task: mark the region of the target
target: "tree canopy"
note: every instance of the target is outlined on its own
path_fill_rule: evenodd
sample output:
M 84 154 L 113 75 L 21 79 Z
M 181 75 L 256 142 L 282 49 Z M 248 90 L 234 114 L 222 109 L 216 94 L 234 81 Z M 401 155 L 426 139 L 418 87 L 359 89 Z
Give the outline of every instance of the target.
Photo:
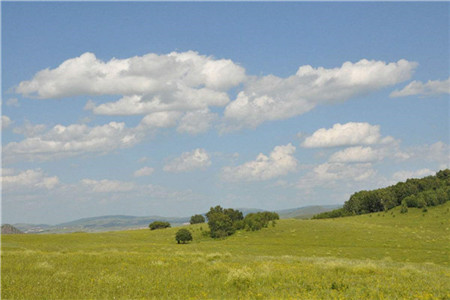
M 192 241 L 193 239 L 192 235 L 190 231 L 184 228 L 183 228 L 179 230 L 178 230 L 176 234 L 175 238 L 178 244 L 183 243 L 183 244 L 189 241 Z
M 194 224 L 203 223 L 205 222 L 205 217 L 203 215 L 195 214 L 197 215 L 193 215 L 190 220 L 190 224 Z
M 169 222 L 161 221 L 155 221 L 149 224 L 150 231 L 151 230 L 153 230 L 167 228 L 171 227 L 170 223 Z
M 399 205 L 403 207 L 417 207 L 422 208 L 428 206 L 434 206 L 445 203 L 450 200 L 450 169 L 438 171 L 435 176 L 429 176 L 419 179 L 408 179 L 404 182 L 400 182 L 394 185 L 384 188 L 368 191 L 360 191 L 353 194 L 344 204 L 343 208 L 315 215 L 312 219 L 331 218 L 349 216 L 388 210 Z
M 275 225 L 275 220 L 279 220 L 279 214 L 272 212 L 266 212 L 250 213 L 244 217 L 241 211 L 230 208 L 224 209 L 220 206 L 211 207 L 209 212 L 206 215 L 208 219 L 208 223 L 210 230 L 210 236 L 214 238 L 219 238 L 231 235 L 237 230 L 244 229 L 254 231 L 267 227 L 270 221 Z

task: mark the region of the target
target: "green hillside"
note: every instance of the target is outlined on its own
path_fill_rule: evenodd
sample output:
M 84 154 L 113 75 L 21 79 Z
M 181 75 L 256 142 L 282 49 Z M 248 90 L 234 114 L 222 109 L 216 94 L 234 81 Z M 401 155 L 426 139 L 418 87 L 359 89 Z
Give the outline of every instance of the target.
M 418 179 L 416 178 L 408 179 L 404 182 L 399 182 L 394 185 L 374 190 L 368 191 L 363 190 L 355 193 L 345 202 L 342 208 L 320 213 L 312 217 L 315 219 L 333 218 L 350 216 L 376 212 L 386 211 L 400 205 L 402 206 L 402 212 L 407 212 L 409 207 L 414 207 L 427 209 L 427 207 L 440 205 L 450 200 L 450 168 L 437 172 L 435 176 L 429 176 Z
M 279 214 L 281 219 L 287 219 L 291 218 L 302 219 L 308 219 L 319 213 L 330 211 L 342 207 L 342 205 L 316 205 L 312 206 L 308 206 L 297 208 L 275 211 Z
M 390 211 L 337 219 L 311 220 L 280 220 L 275 227 L 271 227 L 255 232 L 240 231 L 225 240 L 213 240 L 202 233 L 207 229 L 206 223 L 185 227 L 193 232 L 194 242 L 178 245 L 174 239 L 177 228 L 158 230 L 139 230 L 115 232 L 29 235 L 2 235 L 2 263 L 1 290 L 3 299 L 84 299 L 88 298 L 119 299 L 141 298 L 150 299 L 326 299 L 334 298 L 351 299 L 449 299 L 450 291 L 450 203 L 430 208 L 425 213 L 416 207 L 401 215 L 398 207 Z

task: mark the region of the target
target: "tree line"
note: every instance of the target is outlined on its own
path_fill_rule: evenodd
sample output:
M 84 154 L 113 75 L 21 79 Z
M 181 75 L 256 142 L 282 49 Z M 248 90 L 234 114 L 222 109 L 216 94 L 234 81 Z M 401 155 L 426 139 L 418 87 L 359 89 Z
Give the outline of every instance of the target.
M 363 190 L 355 193 L 344 204 L 342 208 L 331 211 L 318 214 L 312 217 L 313 219 L 334 218 L 382 211 L 386 211 L 397 206 L 402 206 L 402 212 L 406 212 L 408 207 L 427 208 L 425 207 L 440 205 L 450 200 L 450 169 L 446 169 L 438 172 L 433 176 L 429 176 L 419 179 L 408 179 L 404 182 L 400 182 L 394 185 L 384 188 L 368 191 Z
M 276 221 L 280 218 L 278 214 L 274 212 L 266 212 L 249 213 L 244 217 L 243 213 L 237 209 L 227 208 L 223 208 L 220 206 L 210 207 L 210 210 L 205 214 L 208 221 L 209 231 L 209 236 L 213 238 L 223 238 L 232 235 L 238 230 L 256 231 L 268 227 L 270 222 L 275 227 Z M 175 238 L 178 243 L 185 243 L 192 240 L 192 235 L 188 229 L 182 228 L 176 234 Z M 170 227 L 170 223 L 161 221 L 155 221 L 148 225 L 151 230 L 167 228 Z M 205 216 L 197 214 L 192 216 L 190 220 L 190 224 L 206 223 Z

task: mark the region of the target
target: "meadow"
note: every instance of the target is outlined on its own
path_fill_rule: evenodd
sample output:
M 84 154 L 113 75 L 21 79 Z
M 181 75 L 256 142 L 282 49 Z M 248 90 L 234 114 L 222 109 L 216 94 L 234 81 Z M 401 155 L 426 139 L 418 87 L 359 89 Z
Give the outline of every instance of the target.
M 177 244 L 174 237 L 178 228 L 158 230 L 136 230 L 115 232 L 27 235 L 3 235 L 1 250 L 1 291 L 3 299 L 365 299 L 450 299 L 450 201 L 443 205 L 429 208 L 427 212 L 412 207 L 406 214 L 400 214 L 400 208 L 395 208 L 390 211 L 336 219 L 308 220 L 289 219 L 277 221 L 277 224 L 256 232 L 240 231 L 226 239 L 214 240 L 204 234 L 208 227 L 204 224 L 185 226 L 193 232 L 194 241 L 187 244 Z

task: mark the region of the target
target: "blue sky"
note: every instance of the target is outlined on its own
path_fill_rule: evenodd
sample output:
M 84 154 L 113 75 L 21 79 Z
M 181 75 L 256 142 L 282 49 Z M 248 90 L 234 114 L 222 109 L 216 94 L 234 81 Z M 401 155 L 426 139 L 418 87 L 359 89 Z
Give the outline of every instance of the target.
M 164 3 L 142 2 L 50 3 L 2 2 L 2 222 L 56 223 L 86 217 L 111 214 L 185 216 L 206 211 L 213 205 L 278 209 L 310 205 L 343 203 L 355 191 L 386 186 L 407 178 L 426 176 L 449 166 L 449 4 L 445 2 L 423 3 L 292 3 Z

